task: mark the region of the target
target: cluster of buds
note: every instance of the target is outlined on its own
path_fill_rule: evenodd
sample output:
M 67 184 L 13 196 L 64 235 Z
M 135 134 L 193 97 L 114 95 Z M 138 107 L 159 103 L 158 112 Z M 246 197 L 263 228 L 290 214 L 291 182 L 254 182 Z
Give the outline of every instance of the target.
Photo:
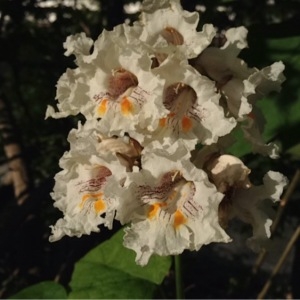
M 253 236 L 248 239 L 249 246 L 258 250 L 270 235 L 271 220 L 268 214 L 269 207 L 278 200 L 287 181 L 279 172 L 270 171 L 264 176 L 262 185 L 256 186 L 251 183 L 249 176 L 250 171 L 241 160 L 229 154 L 227 148 L 234 143 L 233 133 L 235 129 L 243 130 L 245 142 L 252 146 L 253 152 L 273 158 L 278 157 L 278 147 L 273 143 L 265 144 L 262 137 L 264 120 L 256 104 L 260 98 L 272 91 L 279 91 L 284 78 L 282 61 L 262 69 L 250 68 L 237 56 L 246 45 L 247 30 L 243 27 L 231 28 L 224 33 L 224 43 L 216 48 L 214 41 L 216 30 L 212 24 L 205 24 L 201 32 L 197 31 L 199 16 L 197 12 L 183 11 L 179 0 L 144 0 L 139 20 L 131 26 L 122 24 L 109 31 L 104 30 L 95 42 L 83 33 L 68 37 L 64 45 L 66 50 L 65 55 L 75 55 L 76 68 L 66 70 L 57 83 L 57 110 L 49 106 L 45 116 L 57 118 L 80 114 L 85 117 L 85 122 L 71 131 L 68 138 L 70 150 L 63 155 L 60 161 L 61 170 L 56 176 L 52 197 L 55 201 L 54 205 L 65 214 L 53 227 L 50 241 L 57 241 L 65 235 L 79 237 L 83 234 L 100 231 L 101 225 L 111 229 L 115 218 L 125 226 L 124 246 L 136 251 L 136 263 L 146 265 L 152 254 L 173 255 L 182 253 L 185 249 L 198 250 L 205 244 L 232 241 L 226 232 L 232 218 L 238 218 L 253 226 Z

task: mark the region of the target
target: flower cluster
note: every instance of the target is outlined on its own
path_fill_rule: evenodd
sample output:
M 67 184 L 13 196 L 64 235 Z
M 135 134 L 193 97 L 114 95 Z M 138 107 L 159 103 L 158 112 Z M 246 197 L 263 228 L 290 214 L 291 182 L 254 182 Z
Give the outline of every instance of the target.
M 280 61 L 261 70 L 249 67 L 238 56 L 241 50 L 246 47 L 247 30 L 243 27 L 233 28 L 225 31 L 223 45 L 215 46 L 216 29 L 210 24 L 206 24 L 200 32 L 196 30 L 199 19 L 198 13 L 184 11 L 178 0 L 145 0 L 139 20 L 131 26 L 124 24 L 117 26 L 111 31 L 104 30 L 95 42 L 83 33 L 68 37 L 64 45 L 66 50 L 65 55 L 75 55 L 77 68 L 66 71 L 59 80 L 57 86 L 57 110 L 49 106 L 45 116 L 57 118 L 80 114 L 87 120 L 69 133 L 70 150 L 64 154 L 60 161 L 61 170 L 56 176 L 53 194 L 54 205 L 65 214 L 53 227 L 50 241 L 55 241 L 66 235 L 79 237 L 83 234 L 100 231 L 100 224 L 111 229 L 114 218 L 125 225 L 124 246 L 136 251 L 136 263 L 146 265 L 152 254 L 165 255 L 180 254 L 184 249 L 199 250 L 201 246 L 213 242 L 228 242 L 232 240 L 225 231 L 231 219 L 236 217 L 253 226 L 253 235 L 248 241 L 250 248 L 259 249 L 270 235 L 271 220 L 268 213 L 270 206 L 278 200 L 287 181 L 285 177 L 277 172 L 270 171 L 264 176 L 262 185 L 254 186 L 249 179 L 250 170 L 238 158 L 228 154 L 227 149 L 234 142 L 232 131 L 239 127 L 244 133 L 245 142 L 250 143 L 254 152 L 274 158 L 278 157 L 278 147 L 274 144 L 265 144 L 262 137 L 264 120 L 256 104 L 259 99 L 271 91 L 279 91 L 284 78 L 282 74 L 284 66 Z

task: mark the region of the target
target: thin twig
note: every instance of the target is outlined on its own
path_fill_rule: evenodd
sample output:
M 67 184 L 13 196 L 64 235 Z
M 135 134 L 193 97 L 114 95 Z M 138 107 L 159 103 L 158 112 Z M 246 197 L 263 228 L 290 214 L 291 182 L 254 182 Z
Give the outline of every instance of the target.
M 258 295 L 257 299 L 264 299 L 264 298 L 270 287 L 272 283 L 272 281 L 274 277 L 278 272 L 282 266 L 292 248 L 294 244 L 297 240 L 300 234 L 300 226 L 298 226 L 296 230 L 294 232 L 292 236 L 282 254 L 274 268 L 269 278 L 265 284 L 261 291 Z
M 270 229 L 271 231 L 272 236 L 273 234 L 277 228 L 282 216 L 288 202 L 290 198 L 298 184 L 300 177 L 300 170 L 298 169 L 295 173 L 292 180 L 280 202 L 280 205 L 277 212 L 276 216 Z M 268 252 L 266 249 L 262 249 L 256 260 L 252 269 L 252 274 L 256 274 L 259 268 L 262 264 Z

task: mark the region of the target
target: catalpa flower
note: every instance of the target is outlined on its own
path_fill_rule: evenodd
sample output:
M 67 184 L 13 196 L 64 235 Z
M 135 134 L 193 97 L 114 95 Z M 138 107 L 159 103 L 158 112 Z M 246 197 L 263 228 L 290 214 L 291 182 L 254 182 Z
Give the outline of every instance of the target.
M 270 171 L 264 176 L 262 185 L 258 186 L 252 185 L 248 177 L 251 171 L 243 163 L 240 159 L 230 155 L 222 155 L 216 158 L 212 158 L 206 165 L 208 176 L 220 192 L 224 193 L 224 197 L 219 206 L 219 221 L 223 228 L 227 228 L 229 220 L 236 217 L 246 223 L 252 224 L 253 232 L 253 236 L 248 239 L 248 245 L 255 251 L 259 251 L 261 247 L 265 247 L 267 239 L 270 237 L 270 227 L 272 223 L 269 213 L 272 209 L 272 205 L 280 199 L 283 189 L 287 183 L 287 179 L 281 174 L 277 172 Z
M 185 58 L 191 58 L 195 57 L 210 44 L 215 33 L 214 25 L 208 24 L 204 25 L 202 33 L 195 31 L 199 21 L 199 16 L 197 12 L 192 13 L 184 10 L 182 8 L 179 0 L 174 0 L 162 1 L 156 0 L 154 1 L 144 1 L 143 4 L 139 22 L 135 22 L 131 31 L 132 37 L 130 38 L 141 40 L 150 51 L 157 54 L 156 57 L 161 63 L 167 55 L 176 52 L 180 53 Z
M 67 71 L 58 83 L 57 94 L 59 112 L 54 112 L 53 108 L 48 108 L 47 112 L 47 116 L 62 117 L 72 114 L 82 113 L 88 120 L 93 119 L 101 118 L 103 123 L 103 128 L 106 127 L 110 134 L 117 134 L 131 130 L 134 130 L 136 126 L 151 128 L 157 126 L 157 118 L 164 116 L 166 111 L 160 100 L 160 95 L 164 84 L 163 80 L 159 79 L 151 73 L 151 67 L 152 61 L 146 53 L 138 53 L 126 43 L 126 39 L 123 33 L 123 26 L 118 26 L 112 32 L 106 31 L 102 33 L 94 44 L 93 54 L 86 54 L 87 47 L 91 45 L 90 40 L 83 35 L 78 35 L 67 40 L 68 54 L 73 53 L 76 55 L 76 62 L 79 62 L 79 68 Z M 85 46 L 83 51 L 77 44 Z M 82 40 L 87 39 L 85 43 Z
M 226 154 L 235 141 L 233 132 L 236 127 L 244 132 L 244 140 L 251 144 L 253 152 L 277 158 L 278 147 L 273 143 L 265 144 L 262 137 L 265 121 L 256 104 L 259 99 L 273 91 L 279 91 L 284 78 L 282 62 L 277 62 L 261 70 L 249 67 L 239 56 L 241 50 L 247 47 L 247 31 L 244 27 L 232 28 L 226 31 L 224 44 L 216 48 L 213 41 L 216 31 L 211 24 L 204 25 L 203 31 L 197 32 L 199 13 L 183 11 L 179 0 L 144 0 L 140 19 L 133 26 L 119 25 L 111 31 L 104 30 L 95 42 L 83 33 L 69 36 L 64 44 L 66 56 L 75 55 L 76 68 L 67 70 L 60 78 L 57 85 L 57 110 L 49 106 L 45 115 L 57 118 L 80 114 L 85 117 L 85 122 L 71 131 L 68 137 L 70 148 L 60 160 L 61 171 L 56 175 L 53 193 L 54 205 L 64 214 L 52 228 L 51 242 L 66 236 L 79 236 L 100 231 L 101 225 L 111 229 L 114 218 L 127 226 L 125 230 L 124 246 L 136 252 L 136 263 L 146 266 L 152 254 L 171 255 L 182 253 L 185 249 L 198 250 L 204 245 L 213 242 L 227 242 L 231 240 L 225 231 L 231 219 L 236 217 L 253 226 L 253 237 L 247 242 L 256 251 L 270 235 L 271 218 L 268 213 L 273 203 L 278 200 L 287 181 L 285 177 L 277 172 L 270 171 L 265 175 L 262 185 L 254 186 L 249 178 L 250 170 L 236 157 Z
M 102 145 L 104 139 L 99 139 L 99 134 L 94 128 L 96 122 L 87 122 L 84 126 L 79 124 L 78 130 L 72 130 L 69 135 L 69 140 L 71 144 L 71 149 L 63 155 L 60 161 L 60 165 L 63 170 L 55 176 L 55 184 L 53 193 L 51 195 L 55 201 L 54 205 L 64 213 L 64 217 L 58 220 L 56 224 L 52 227 L 52 235 L 49 241 L 54 241 L 59 239 L 65 235 L 79 237 L 83 234 L 87 234 L 100 231 L 99 226 L 103 224 L 107 227 L 111 228 L 118 202 L 107 194 L 107 184 L 112 184 L 116 186 L 122 182 L 125 178 L 127 165 L 121 163 L 116 152 L 116 146 L 107 150 L 108 141 Z M 117 149 L 119 154 L 128 156 L 137 155 L 134 146 L 127 145 L 125 141 L 120 141 Z
M 272 91 L 279 91 L 281 84 L 285 79 L 282 73 L 284 69 L 282 62 L 277 62 L 272 65 L 261 70 L 254 68 L 249 68 L 245 62 L 237 57 L 241 50 L 247 46 L 246 38 L 247 34 L 247 30 L 243 27 L 229 29 L 225 34 L 227 41 L 221 48 L 213 47 L 208 47 L 199 55 L 197 59 L 192 62 L 193 66 L 201 73 L 208 76 L 216 82 L 216 86 L 220 91 L 225 99 L 229 110 L 235 118 L 243 120 L 251 111 L 252 106 L 258 99 Z
M 153 73 L 165 79 L 165 85 L 162 103 L 169 112 L 167 116 L 160 119 L 158 128 L 153 138 L 161 138 L 165 142 L 171 143 L 181 137 L 184 140 L 189 149 L 193 149 L 196 142 L 206 144 L 210 144 L 217 141 L 219 137 L 226 135 L 235 127 L 236 123 L 235 118 L 225 118 L 223 109 L 219 104 L 220 95 L 215 90 L 214 83 L 206 77 L 201 75 L 185 61 L 177 59 L 176 57 L 170 56 L 166 61 L 157 68 L 153 69 Z
M 116 207 L 118 203 L 107 195 L 105 188 L 107 183 L 113 181 L 116 185 L 120 176 L 124 171 L 119 163 L 108 162 L 93 155 L 90 159 L 90 164 L 82 164 L 77 161 L 73 161 L 72 168 L 61 171 L 55 177 L 56 183 L 51 197 L 55 200 L 54 206 L 61 210 L 64 214 L 63 218 L 59 219 L 55 225 L 51 226 L 52 230 L 52 234 L 48 240 L 55 241 L 61 238 L 65 235 L 79 237 L 83 234 L 89 234 L 92 232 L 100 232 L 99 225 L 103 224 L 111 229 Z M 63 156 L 61 160 L 70 160 L 73 158 L 68 153 Z M 68 165 L 72 162 L 61 162 Z
M 171 147 L 179 149 L 171 155 L 164 150 L 160 150 L 148 152 L 144 150 L 142 158 L 142 169 L 127 174 L 126 181 L 118 193 L 123 196 L 116 217 L 123 223 L 132 223 L 125 231 L 124 243 L 125 247 L 132 249 L 137 253 L 136 262 L 141 265 L 146 265 L 153 252 L 159 255 L 172 255 L 181 253 L 184 249 L 199 250 L 201 246 L 213 242 L 226 242 L 230 240 L 218 223 L 218 206 L 223 196 L 209 181 L 204 171 L 195 168 L 189 161 L 189 154 L 179 142 Z

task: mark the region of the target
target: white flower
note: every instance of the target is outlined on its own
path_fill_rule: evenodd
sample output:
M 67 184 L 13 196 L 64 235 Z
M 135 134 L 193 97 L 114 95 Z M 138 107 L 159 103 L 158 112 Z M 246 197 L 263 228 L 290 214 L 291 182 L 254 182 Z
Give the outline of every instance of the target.
M 225 34 L 227 41 L 222 48 L 209 47 L 204 50 L 193 63 L 194 67 L 202 73 L 208 76 L 215 81 L 218 88 L 227 101 L 227 105 L 229 110 L 237 119 L 242 120 L 249 114 L 255 101 L 272 91 L 279 91 L 281 85 L 285 78 L 282 74 L 284 67 L 281 61 L 261 70 L 254 68 L 249 68 L 245 62 L 237 57 L 241 50 L 247 46 L 246 38 L 247 34 L 247 30 L 243 27 L 229 29 Z
M 126 173 L 126 166 L 122 165 L 114 149 L 106 150 L 101 146 L 97 132 L 93 127 L 96 122 L 88 123 L 83 126 L 79 125 L 78 130 L 72 130 L 69 135 L 69 140 L 71 144 L 71 149 L 63 155 L 60 161 L 60 166 L 64 169 L 55 176 L 55 184 L 52 197 L 55 201 L 54 205 L 64 213 L 64 217 L 58 220 L 56 224 L 52 227 L 52 235 L 49 241 L 55 241 L 66 235 L 79 237 L 83 234 L 90 234 L 92 231 L 96 232 L 100 231 L 98 226 L 102 224 L 111 229 L 117 206 L 119 201 L 107 195 L 107 184 L 111 184 L 116 186 L 124 180 Z M 119 147 L 118 151 L 122 154 L 124 147 L 126 153 L 130 152 L 127 145 L 123 147 Z M 100 147 L 103 151 L 98 151 Z
M 192 12 L 184 11 L 181 6 L 179 0 L 169 0 L 167 1 L 147 1 L 143 3 L 143 11 L 140 16 L 140 22 L 135 22 L 133 28 L 132 33 L 135 32 L 135 38 L 142 41 L 151 48 L 154 53 L 160 53 L 170 54 L 178 51 L 184 58 L 191 58 L 195 57 L 210 44 L 215 34 L 215 30 L 212 24 L 207 24 L 205 25 L 202 32 L 195 31 L 199 21 L 199 16 L 197 12 Z
M 287 183 L 287 179 L 281 174 L 270 170 L 263 178 L 263 185 L 257 186 L 252 185 L 248 177 L 250 170 L 243 163 L 240 159 L 230 155 L 222 155 L 218 157 L 213 157 L 207 162 L 205 167 L 209 178 L 216 186 L 219 192 L 224 193 L 224 197 L 219 206 L 219 221 L 222 227 L 227 228 L 229 220 L 236 217 L 247 223 L 251 224 L 253 229 L 253 236 L 248 240 L 248 244 L 254 251 L 258 251 L 260 248 L 265 246 L 267 240 L 270 236 L 270 228 L 272 221 L 269 215 L 269 211 L 272 210 L 272 204 L 280 199 L 283 189 Z
M 52 196 L 55 201 L 54 206 L 58 208 L 64 213 L 64 217 L 58 220 L 56 225 L 52 226 L 52 235 L 49 241 L 55 241 L 66 235 L 79 237 L 83 234 L 90 234 L 92 231 L 97 232 L 101 230 L 97 227 L 102 224 L 111 228 L 115 210 L 117 206 L 117 202 L 113 199 L 107 196 L 105 190 L 105 186 L 107 182 L 113 180 L 117 185 L 118 183 L 112 174 L 116 174 L 123 169 L 119 166 L 115 166 L 92 156 L 90 164 L 73 163 L 73 167 L 69 170 L 63 170 L 55 176 L 56 183 Z M 67 159 L 67 155 L 63 158 Z
M 75 54 L 80 68 L 67 71 L 60 79 L 57 86 L 57 96 L 59 112 L 54 112 L 54 108 L 48 108 L 47 116 L 62 117 L 72 114 L 82 113 L 87 120 L 101 118 L 103 123 L 102 129 L 111 135 L 116 134 L 118 135 L 129 130 L 135 130 L 135 126 L 151 128 L 157 126 L 158 119 L 166 114 L 166 110 L 162 104 L 160 97 L 164 83 L 151 73 L 151 67 L 152 61 L 147 53 L 137 53 L 134 48 L 127 44 L 123 26 L 116 26 L 112 32 L 104 30 L 94 44 L 93 51 L 90 55 L 85 48 L 90 44 L 90 39 L 83 44 L 83 34 L 68 38 L 66 44 L 68 54 Z
M 122 193 L 123 199 L 118 207 L 117 218 L 123 223 L 131 222 L 131 226 L 125 229 L 124 245 L 137 253 L 136 262 L 141 265 L 145 265 L 153 253 L 160 255 L 172 255 L 181 253 L 184 249 L 197 250 L 203 245 L 213 242 L 226 242 L 230 240 L 218 223 L 218 206 L 222 196 L 208 180 L 206 173 L 194 167 L 189 160 L 189 153 L 177 142 L 177 151 L 171 155 L 161 149 L 154 152 L 143 152 L 142 161 L 142 170 L 127 174 L 127 178 L 123 188 L 118 193 Z
M 170 56 L 166 61 L 157 68 L 153 69 L 154 73 L 165 79 L 165 86 L 163 96 L 163 104 L 169 111 L 168 115 L 160 119 L 158 131 L 155 133 L 159 136 L 167 143 L 172 144 L 174 140 L 180 138 L 184 139 L 186 144 L 189 149 L 193 149 L 196 141 L 206 144 L 210 144 L 216 142 L 218 138 L 227 134 L 235 127 L 236 123 L 235 118 L 225 118 L 223 109 L 219 104 L 219 95 L 215 89 L 214 83 L 206 77 L 201 75 L 185 61 L 179 59 L 175 56 Z

